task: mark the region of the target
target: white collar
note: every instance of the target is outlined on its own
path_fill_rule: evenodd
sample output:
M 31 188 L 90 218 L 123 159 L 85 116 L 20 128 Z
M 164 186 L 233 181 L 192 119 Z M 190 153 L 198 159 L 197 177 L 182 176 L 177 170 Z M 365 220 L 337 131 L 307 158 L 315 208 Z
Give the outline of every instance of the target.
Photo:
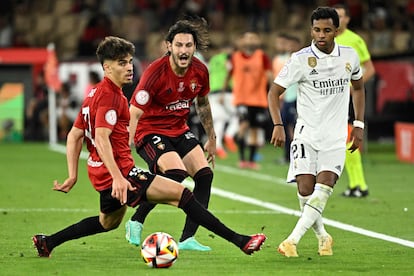
M 315 42 L 313 39 L 311 43 L 311 48 L 312 52 L 316 55 L 317 58 L 324 58 L 330 56 L 340 56 L 339 48 L 338 44 L 334 42 L 334 47 L 331 53 L 328 54 L 321 51 L 316 47 Z

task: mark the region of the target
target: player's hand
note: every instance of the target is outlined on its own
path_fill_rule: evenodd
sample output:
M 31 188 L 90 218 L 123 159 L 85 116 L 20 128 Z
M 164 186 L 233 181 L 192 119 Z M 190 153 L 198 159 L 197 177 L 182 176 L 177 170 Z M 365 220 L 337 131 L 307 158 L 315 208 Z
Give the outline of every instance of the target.
M 114 180 L 113 179 L 111 196 L 116 199 L 119 200 L 122 205 L 126 204 L 127 202 L 127 192 L 136 190 L 136 187 L 133 187 L 130 182 L 126 179 L 125 178 L 121 178 L 121 179 Z
M 211 163 L 213 169 L 215 167 L 215 163 L 216 147 L 216 142 L 215 140 L 211 140 L 211 142 L 209 138 L 204 146 L 204 151 L 207 152 L 207 162 L 210 163 Z
M 351 151 L 351 153 L 358 149 L 359 148 L 363 145 L 363 141 L 364 131 L 362 128 L 357 127 L 353 127 L 353 128 L 350 134 L 350 140 L 352 143 L 350 147 L 347 149 Z
M 53 190 L 62 192 L 67 193 L 71 190 L 76 183 L 77 180 L 72 178 L 68 178 L 61 184 L 56 180 L 54 180 L 53 185 Z
M 283 147 L 285 143 L 286 139 L 284 127 L 282 126 L 274 126 L 270 142 L 272 144 L 276 147 Z
M 219 96 L 218 101 L 220 105 L 224 105 L 225 103 L 225 98 L 224 93 L 226 92 L 221 92 Z

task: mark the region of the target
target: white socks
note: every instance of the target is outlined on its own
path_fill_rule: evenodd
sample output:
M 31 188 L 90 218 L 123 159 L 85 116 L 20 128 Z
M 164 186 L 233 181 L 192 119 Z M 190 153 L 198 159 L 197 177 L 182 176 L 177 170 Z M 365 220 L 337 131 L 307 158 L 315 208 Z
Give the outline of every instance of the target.
M 325 229 L 323 222 L 322 216 L 320 216 L 312 226 L 312 228 L 314 232 L 318 238 L 324 236 L 325 236 L 328 234 Z M 303 209 L 305 204 L 311 196 L 312 195 L 307 196 L 303 196 L 298 193 L 297 195 L 298 197 L 301 212 L 303 212 Z
M 325 184 L 316 183 L 315 188 L 313 193 L 309 196 L 304 197 L 298 194 L 298 196 L 302 212 L 302 215 L 291 234 L 289 235 L 288 239 L 293 241 L 296 245 L 302 237 L 310 227 L 313 227 L 315 234 L 319 237 L 327 234 L 322 221 L 322 213 L 329 197 L 332 194 L 333 190 L 330 186 L 324 185 Z

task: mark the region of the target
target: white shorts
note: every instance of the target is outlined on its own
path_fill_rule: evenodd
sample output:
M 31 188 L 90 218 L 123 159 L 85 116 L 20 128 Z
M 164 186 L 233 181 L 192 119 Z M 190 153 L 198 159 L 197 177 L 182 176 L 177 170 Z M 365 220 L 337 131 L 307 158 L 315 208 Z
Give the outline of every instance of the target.
M 339 178 L 344 168 L 345 156 L 346 148 L 339 148 L 332 150 L 327 151 L 319 150 L 315 150 L 310 144 L 304 143 L 297 139 L 292 141 L 290 149 L 290 164 L 288 173 L 287 178 L 287 183 L 295 182 L 295 176 L 302 174 L 311 174 L 316 176 L 319 173 L 323 171 L 331 171 L 338 175 Z

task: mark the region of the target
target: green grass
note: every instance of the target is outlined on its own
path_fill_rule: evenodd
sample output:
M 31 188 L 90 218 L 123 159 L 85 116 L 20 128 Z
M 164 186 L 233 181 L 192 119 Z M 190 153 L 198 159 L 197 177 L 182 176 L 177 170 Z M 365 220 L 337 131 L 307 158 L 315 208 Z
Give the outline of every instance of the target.
M 168 269 L 149 269 L 141 260 L 138 249 L 125 241 L 123 224 L 114 231 L 67 242 L 54 250 L 51 259 L 38 258 L 32 245 L 31 236 L 40 232 L 50 234 L 84 218 L 98 214 L 98 196 L 87 179 L 85 159 L 81 161 L 79 181 L 73 190 L 67 194 L 51 191 L 53 179 L 63 180 L 66 176 L 66 159 L 64 155 L 50 150 L 47 144 L 0 144 L 0 275 L 164 275 L 168 274 L 181 275 L 358 275 L 412 275 L 414 268 L 414 249 L 400 244 L 352 232 L 328 225 L 327 229 L 335 239 L 334 257 L 318 257 L 317 252 L 317 242 L 311 230 L 305 235 L 298 246 L 299 258 L 289 259 L 277 253 L 276 247 L 292 230 L 297 220 L 295 216 L 263 207 L 264 202 L 297 210 L 296 187 L 282 183 L 288 166 L 275 163 L 282 151 L 266 145 L 262 150 L 261 171 L 241 171 L 236 168 L 237 156 L 232 153 L 227 160 L 218 160 L 213 184 L 215 193 L 211 197 L 210 210 L 226 224 L 238 232 L 249 234 L 263 231 L 268 237 L 263 250 L 251 256 L 247 256 L 231 244 L 201 227 L 197 233 L 197 240 L 213 248 L 212 252 L 181 252 L 176 264 Z M 343 198 L 340 194 L 345 189 L 347 181 L 346 173 L 341 177 L 327 205 L 324 216 L 331 220 L 358 227 L 391 237 L 414 242 L 413 164 L 400 163 L 396 159 L 393 145 L 369 143 L 368 152 L 363 155 L 365 172 L 370 190 L 369 198 L 362 199 Z M 155 231 L 166 231 L 178 239 L 185 219 L 181 210 L 166 206 L 158 206 L 149 216 L 145 225 L 143 237 Z M 250 204 L 215 194 L 224 190 L 259 200 L 256 204 Z M 137 165 L 145 166 L 136 154 Z M 134 211 L 130 208 L 124 222 Z

